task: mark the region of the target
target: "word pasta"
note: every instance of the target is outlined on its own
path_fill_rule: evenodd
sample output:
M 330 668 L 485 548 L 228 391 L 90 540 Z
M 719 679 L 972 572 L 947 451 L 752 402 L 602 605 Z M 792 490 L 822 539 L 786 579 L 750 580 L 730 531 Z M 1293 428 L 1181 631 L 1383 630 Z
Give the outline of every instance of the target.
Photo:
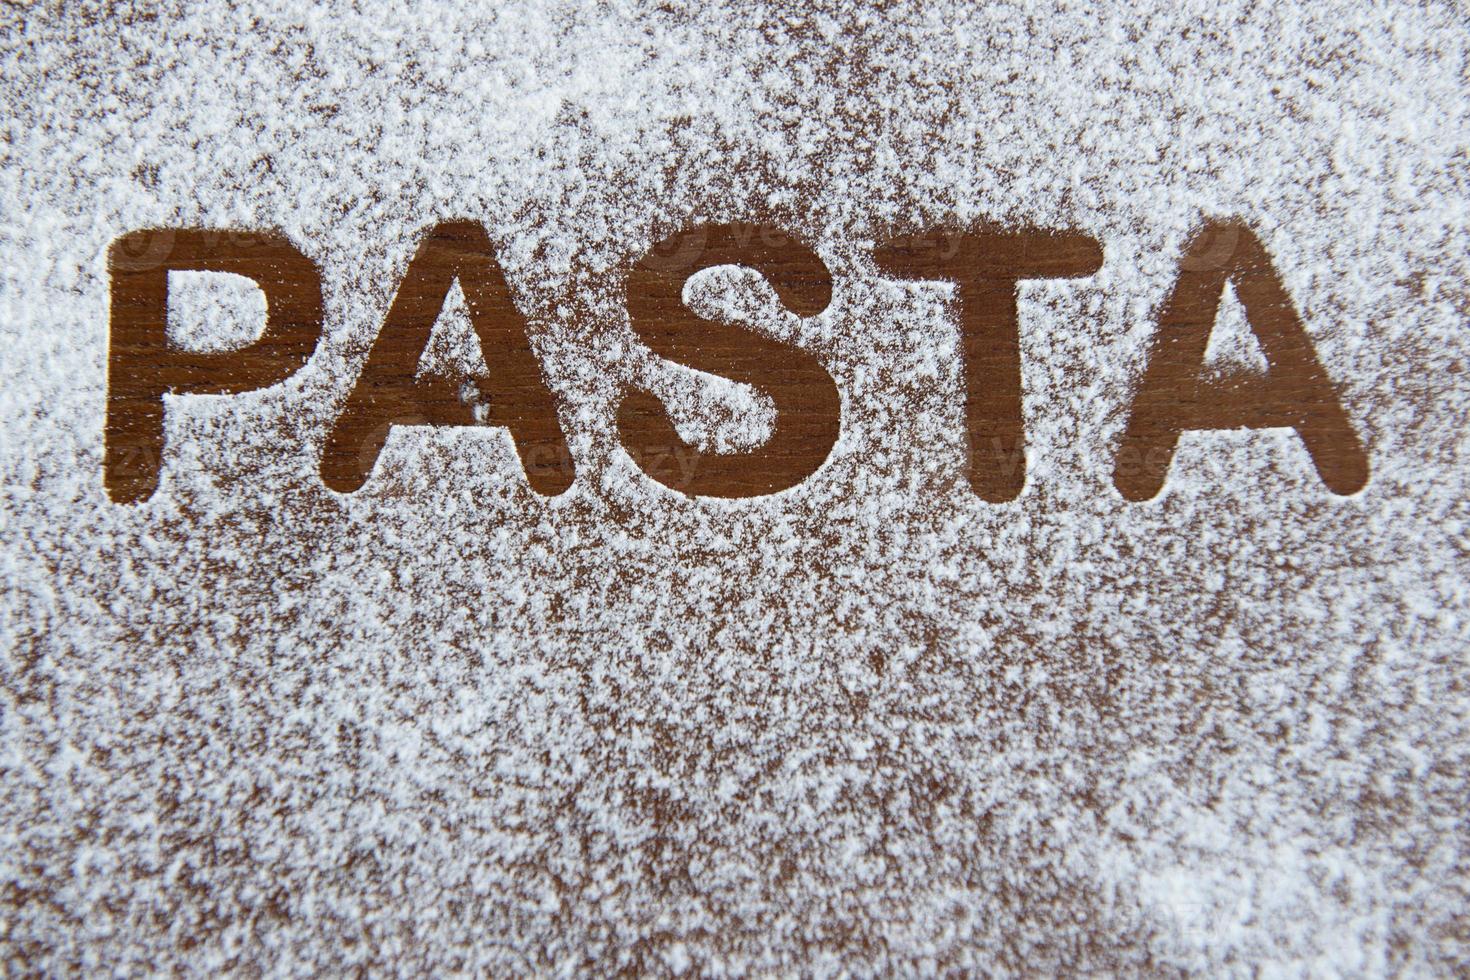
M 198 229 L 151 229 L 118 238 L 110 251 L 111 305 L 104 483 L 115 502 L 146 501 L 157 487 L 164 442 L 164 394 L 231 394 L 279 384 L 314 352 L 324 322 L 318 268 L 280 234 L 237 235 Z M 1183 430 L 1288 427 L 1299 433 L 1325 486 L 1337 494 L 1354 494 L 1368 479 L 1366 455 L 1263 246 L 1249 228 L 1235 222 L 1208 223 L 1189 243 L 1159 321 L 1148 363 L 1131 408 L 1113 477 L 1119 493 L 1133 501 L 1159 493 Z M 319 471 L 328 488 L 347 494 L 364 485 L 394 424 L 502 426 L 510 432 L 530 486 L 544 495 L 561 494 L 574 480 L 574 467 L 550 392 L 485 231 L 472 221 L 436 225 L 423 238 L 403 277 L 359 378 L 326 440 Z M 743 453 L 706 452 L 683 442 L 658 398 L 645 390 L 626 390 L 616 415 L 620 439 L 634 461 L 654 479 L 672 486 L 659 462 L 675 456 L 690 462 L 676 488 L 692 496 L 747 497 L 781 491 L 801 483 L 822 465 L 840 433 L 840 399 L 836 383 L 813 354 L 760 333 L 699 317 L 683 303 L 683 284 L 700 270 L 723 265 L 749 266 L 766 278 L 785 307 L 801 317 L 819 314 L 832 299 L 832 275 L 814 251 L 772 227 L 734 223 L 690 228 L 658 244 L 627 273 L 626 306 L 634 332 L 657 356 L 763 390 L 776 406 L 774 430 L 762 446 Z M 944 280 L 957 284 L 961 319 L 971 486 L 987 502 L 1011 501 L 1025 486 L 1024 458 L 1018 296 L 1020 280 L 1086 277 L 1101 267 L 1102 248 L 1094 238 L 1067 230 L 943 229 L 891 240 L 873 256 L 882 273 L 910 280 Z M 266 323 L 258 340 L 232 352 L 202 353 L 171 343 L 166 329 L 171 271 L 224 271 L 254 280 L 266 298 Z M 418 366 L 454 282 L 459 281 L 489 374 L 465 378 L 419 377 Z M 1226 283 L 1232 283 L 1268 365 L 1262 373 L 1217 378 L 1204 371 L 1206 351 Z

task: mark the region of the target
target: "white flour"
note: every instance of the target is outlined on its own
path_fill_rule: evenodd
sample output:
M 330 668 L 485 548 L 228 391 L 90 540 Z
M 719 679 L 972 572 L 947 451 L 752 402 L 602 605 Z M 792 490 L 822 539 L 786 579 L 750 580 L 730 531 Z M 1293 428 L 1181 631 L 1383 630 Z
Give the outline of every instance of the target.
M 0 13 L 0 478 L 0 950 L 13 970 L 484 973 L 1047 973 L 1062 972 L 1452 973 L 1470 966 L 1470 461 L 1470 27 L 1454 5 L 1210 3 L 1189 10 L 921 3 L 878 14 L 579 4 L 354 5 L 222 4 L 184 16 Z M 681 433 L 734 449 L 770 432 L 769 398 L 651 358 L 628 327 L 620 277 L 656 241 L 684 225 L 768 218 L 816 248 L 836 279 L 832 306 L 808 322 L 784 313 L 759 276 L 710 274 L 688 291 L 696 309 L 751 321 L 818 354 L 843 392 L 842 437 L 823 469 L 790 492 L 747 500 L 688 500 L 645 478 L 618 444 L 613 414 L 621 384 L 639 379 L 668 397 Z M 312 362 L 280 387 L 233 397 L 170 397 L 160 491 L 141 506 L 110 504 L 101 482 L 110 242 L 146 226 L 278 228 L 323 269 L 327 330 Z M 1371 457 L 1370 485 L 1351 499 L 1330 495 L 1291 431 L 1186 434 L 1160 498 L 1127 504 L 1112 487 L 1113 452 L 1186 239 L 1208 216 L 1243 218 L 1260 234 Z M 324 489 L 316 463 L 421 233 L 449 217 L 483 221 L 532 330 L 579 469 L 573 490 L 550 500 L 531 492 L 504 432 L 397 428 L 366 487 L 347 498 Z M 982 221 L 1080 229 L 1102 241 L 1106 262 L 1093 278 L 1024 283 L 1020 308 L 1029 471 L 1021 499 L 987 505 L 966 486 L 955 290 L 883 279 L 869 254 L 896 231 Z M 190 336 L 231 347 L 260 315 L 249 290 Z M 1219 361 L 1252 363 L 1250 345 L 1221 342 Z M 441 364 L 478 356 L 450 337 Z

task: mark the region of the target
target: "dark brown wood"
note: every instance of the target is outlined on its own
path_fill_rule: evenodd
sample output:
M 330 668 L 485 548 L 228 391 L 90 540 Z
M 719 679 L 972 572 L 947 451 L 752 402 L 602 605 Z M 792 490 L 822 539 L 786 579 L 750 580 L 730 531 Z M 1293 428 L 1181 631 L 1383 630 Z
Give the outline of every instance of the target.
M 194 229 L 146 229 L 120 237 L 109 250 L 111 289 L 107 416 L 105 425 L 104 485 L 112 501 L 130 503 L 149 499 L 157 487 L 164 443 L 164 393 L 229 394 L 272 386 L 298 370 L 313 353 L 322 331 L 322 295 L 318 268 L 283 236 L 272 232 L 247 232 Z M 222 271 L 251 278 L 266 297 L 267 319 L 261 337 L 245 348 L 223 353 L 195 353 L 171 345 L 167 336 L 168 276 L 171 271 Z
M 879 248 L 873 258 L 884 273 L 905 279 L 953 281 L 958 288 L 966 394 L 966 423 L 969 451 L 969 478 L 974 491 L 985 501 L 999 503 L 1014 499 L 1023 491 L 1026 475 L 1017 283 L 1023 279 L 1062 278 L 1090 275 L 1100 267 L 1103 253 L 1097 240 L 1083 234 L 1035 229 L 1009 230 L 984 229 L 976 231 L 939 230 L 893 239 Z
M 813 251 L 774 227 L 736 223 L 698 226 L 663 240 L 631 269 L 627 283 L 627 307 L 633 330 L 658 356 L 762 390 L 776 402 L 775 430 L 767 442 L 751 452 L 724 454 L 703 451 L 682 441 L 657 396 L 635 388 L 627 391 L 617 412 L 621 443 L 640 467 L 655 480 L 690 496 L 740 498 L 772 493 L 793 487 L 817 471 L 827 457 L 840 432 L 840 396 L 834 380 L 816 357 L 800 348 L 738 326 L 705 320 L 688 309 L 682 297 L 684 283 L 695 273 L 714 266 L 733 265 L 752 267 L 768 280 L 787 309 L 803 317 L 817 315 L 831 303 L 832 281 L 828 269 Z
M 528 339 L 525 321 L 514 304 L 484 228 L 473 221 L 452 221 L 435 226 L 424 238 L 404 275 L 364 368 L 328 438 L 320 466 L 322 478 L 334 490 L 350 494 L 365 483 L 394 424 L 471 426 L 503 426 L 510 431 L 530 485 L 540 494 L 556 495 L 571 487 L 576 471 L 556 413 L 556 405 Z M 460 283 L 489 374 L 481 377 L 416 376 L 434 324 L 456 279 Z
M 1136 395 L 1115 465 L 1114 484 L 1126 500 L 1149 500 L 1162 489 L 1181 433 L 1186 430 L 1292 427 L 1302 439 L 1324 484 L 1336 494 L 1354 494 L 1367 483 L 1369 469 L 1366 454 L 1279 278 L 1263 245 L 1249 228 L 1237 222 L 1208 223 L 1189 243 L 1173 290 L 1162 309 L 1146 372 Z M 1226 282 L 1231 282 L 1268 365 L 1266 374 L 1240 374 L 1221 379 L 1207 377 L 1203 364 Z

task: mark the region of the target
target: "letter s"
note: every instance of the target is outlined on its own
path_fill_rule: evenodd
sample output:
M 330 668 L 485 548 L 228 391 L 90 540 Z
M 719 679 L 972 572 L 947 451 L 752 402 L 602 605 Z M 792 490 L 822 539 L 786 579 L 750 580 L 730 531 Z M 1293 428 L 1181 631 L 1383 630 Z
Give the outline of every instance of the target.
M 813 355 L 797 347 L 734 325 L 709 321 L 694 314 L 683 302 L 683 285 L 698 271 L 725 264 L 752 267 L 768 280 L 787 309 L 804 317 L 818 314 L 829 305 L 832 292 L 831 274 L 816 253 L 774 228 L 736 223 L 701 226 L 678 233 L 658 244 L 633 267 L 627 281 L 627 306 L 633 330 L 658 356 L 765 391 L 776 404 L 776 420 L 770 440 L 750 452 L 727 454 L 704 453 L 681 440 L 658 397 L 639 389 L 629 390 L 618 408 L 620 438 L 633 460 L 654 479 L 687 495 L 738 498 L 775 493 L 798 484 L 821 468 L 840 432 L 840 396 L 833 378 Z

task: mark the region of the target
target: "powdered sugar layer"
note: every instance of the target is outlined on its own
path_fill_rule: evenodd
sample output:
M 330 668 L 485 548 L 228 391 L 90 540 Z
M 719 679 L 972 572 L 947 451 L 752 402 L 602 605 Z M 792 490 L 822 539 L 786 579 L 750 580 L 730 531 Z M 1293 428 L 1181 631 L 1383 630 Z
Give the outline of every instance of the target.
M 177 15 L 6 14 L 0 154 L 0 475 L 0 636 L 0 946 L 44 968 L 446 972 L 899 972 L 1183 969 L 1354 972 L 1466 966 L 1470 515 L 1465 418 L 1470 219 L 1466 26 L 1452 6 L 1210 3 L 1120 8 L 925 3 L 876 12 L 538 3 L 450 6 L 244 4 Z M 612 418 L 620 385 L 636 380 L 667 396 L 682 431 L 734 447 L 764 432 L 760 397 L 650 358 L 627 326 L 620 275 L 655 242 L 690 222 L 771 219 L 816 248 L 835 276 L 832 306 L 808 321 L 782 315 L 748 274 L 710 273 L 701 302 L 816 352 L 843 393 L 843 436 L 820 473 L 769 499 L 692 502 L 643 477 L 617 444 Z M 144 506 L 113 506 L 101 489 L 109 244 L 124 231 L 154 226 L 277 227 L 322 267 L 327 335 L 309 366 L 277 389 L 231 397 L 171 397 L 161 490 Z M 1353 499 L 1331 496 L 1291 432 L 1186 434 L 1161 498 L 1128 505 L 1112 490 L 1113 449 L 1185 241 L 1205 216 L 1241 216 L 1260 233 L 1371 455 L 1372 482 Z M 315 462 L 424 228 L 449 217 L 484 221 L 530 325 L 579 468 L 574 489 L 550 501 L 530 492 L 504 433 L 399 428 L 365 488 L 348 498 L 324 489 Z M 868 257 L 894 231 L 983 221 L 1078 228 L 1103 241 L 1106 262 L 1091 279 L 1021 286 L 1029 484 L 1014 504 L 986 505 L 965 484 L 954 289 L 884 280 Z

